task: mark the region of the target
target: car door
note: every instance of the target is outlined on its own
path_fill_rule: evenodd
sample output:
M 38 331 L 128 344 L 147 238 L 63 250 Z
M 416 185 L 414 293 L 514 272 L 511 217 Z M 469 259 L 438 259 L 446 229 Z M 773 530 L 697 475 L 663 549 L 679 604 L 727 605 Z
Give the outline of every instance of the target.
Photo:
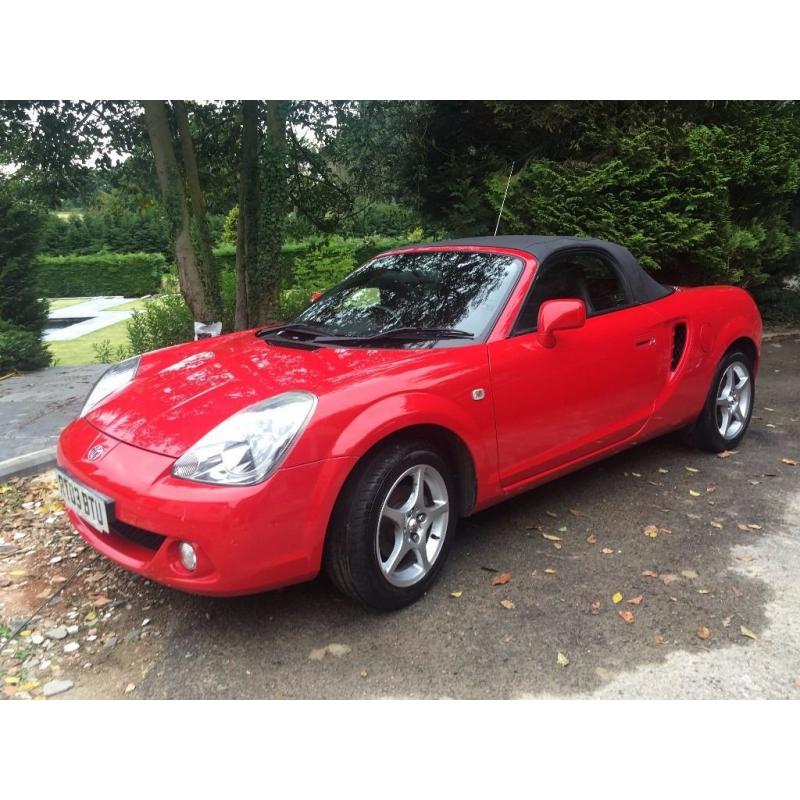
M 656 315 L 645 305 L 635 305 L 621 270 L 607 254 L 586 249 L 553 256 L 543 262 L 511 336 L 488 345 L 497 434 L 500 482 L 507 487 L 633 437 L 649 420 L 657 393 L 667 375 L 667 346 Z M 536 325 L 540 305 L 550 299 L 577 298 L 586 303 L 587 319 L 581 328 L 557 332 L 555 347 L 545 347 L 537 340 Z

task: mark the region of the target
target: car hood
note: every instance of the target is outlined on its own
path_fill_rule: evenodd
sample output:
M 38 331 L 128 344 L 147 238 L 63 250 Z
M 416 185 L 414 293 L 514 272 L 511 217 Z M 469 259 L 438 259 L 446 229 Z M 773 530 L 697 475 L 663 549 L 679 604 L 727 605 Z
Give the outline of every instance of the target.
M 423 359 L 435 351 L 322 347 L 314 350 L 271 344 L 257 337 L 253 330 L 167 348 L 143 355 L 136 378 L 87 414 L 86 420 L 102 432 L 136 447 L 178 458 L 202 436 L 234 413 L 252 404 L 290 390 L 305 390 L 318 395 L 321 403 L 326 395 L 345 390 L 357 381 L 362 385 L 408 367 L 409 363 Z

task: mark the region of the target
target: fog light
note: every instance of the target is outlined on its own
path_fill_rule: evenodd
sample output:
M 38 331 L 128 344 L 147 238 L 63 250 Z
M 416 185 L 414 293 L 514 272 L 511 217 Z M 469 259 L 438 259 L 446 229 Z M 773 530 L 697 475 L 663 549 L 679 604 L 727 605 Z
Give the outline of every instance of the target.
M 179 554 L 182 565 L 189 571 L 195 571 L 197 564 L 197 558 L 195 550 L 192 545 L 187 542 L 181 542 L 179 546 Z

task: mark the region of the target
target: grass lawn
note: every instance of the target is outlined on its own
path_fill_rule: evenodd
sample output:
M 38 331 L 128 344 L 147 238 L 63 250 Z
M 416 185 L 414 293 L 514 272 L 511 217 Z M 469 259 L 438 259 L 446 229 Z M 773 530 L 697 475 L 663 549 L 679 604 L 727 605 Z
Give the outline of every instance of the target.
M 112 350 L 116 350 L 119 345 L 128 346 L 127 331 L 127 319 L 72 340 L 48 342 L 48 347 L 54 358 L 56 366 L 75 366 L 95 363 L 97 356 L 93 346 L 107 340 L 111 343 Z M 108 311 L 129 310 L 144 307 L 144 300 L 134 300 L 119 306 L 114 307 Z

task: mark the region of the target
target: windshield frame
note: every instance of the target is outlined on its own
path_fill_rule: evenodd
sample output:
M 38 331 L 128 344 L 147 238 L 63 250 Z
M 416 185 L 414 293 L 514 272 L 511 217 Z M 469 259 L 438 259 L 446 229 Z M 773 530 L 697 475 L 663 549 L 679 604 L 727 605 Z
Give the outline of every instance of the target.
M 510 257 L 516 259 L 518 263 L 509 265 L 509 270 L 515 273 L 511 275 L 504 293 L 499 299 L 495 310 L 481 330 L 470 339 L 447 339 L 437 340 L 437 345 L 442 343 L 448 346 L 460 347 L 487 343 L 498 325 L 516 292 L 523 277 L 528 273 L 531 257 L 530 253 L 511 248 L 483 246 L 412 245 L 388 250 L 377 254 L 346 275 L 342 280 L 327 289 L 325 294 L 335 289 L 372 265 L 378 260 L 392 256 L 408 254 L 421 254 L 443 252 L 478 253 L 489 255 Z M 288 326 L 295 323 L 306 324 L 300 317 L 310 306 L 308 306 L 284 324 Z M 401 345 L 397 345 L 397 349 L 403 349 Z

